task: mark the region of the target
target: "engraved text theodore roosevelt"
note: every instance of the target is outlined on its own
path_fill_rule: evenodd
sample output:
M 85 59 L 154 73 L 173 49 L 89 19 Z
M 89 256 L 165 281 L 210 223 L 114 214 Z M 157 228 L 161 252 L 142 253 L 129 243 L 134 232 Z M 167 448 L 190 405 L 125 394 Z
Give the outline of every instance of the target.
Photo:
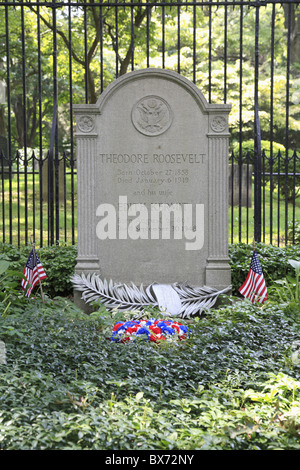
M 205 159 L 205 153 L 170 153 L 166 154 L 160 153 L 161 154 L 156 153 L 151 155 L 143 153 L 137 153 L 133 154 L 125 153 L 100 153 L 99 156 L 101 160 L 101 163 L 111 163 L 115 164 L 128 163 L 134 163 L 147 164 L 162 163 L 179 164 L 186 163 L 190 164 L 197 163 L 204 163 Z

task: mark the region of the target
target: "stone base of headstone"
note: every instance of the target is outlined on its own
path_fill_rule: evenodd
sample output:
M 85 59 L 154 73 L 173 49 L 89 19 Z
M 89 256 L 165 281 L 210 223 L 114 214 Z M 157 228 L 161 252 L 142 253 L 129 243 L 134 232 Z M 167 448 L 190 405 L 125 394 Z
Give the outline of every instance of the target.
M 73 300 L 76 306 L 82 310 L 83 312 L 87 314 L 91 314 L 91 313 L 96 310 L 89 304 L 82 300 L 81 296 L 82 296 L 81 292 L 77 291 L 78 290 L 73 289 Z
M 231 285 L 231 270 L 228 260 L 227 256 L 223 261 L 219 258 L 215 260 L 211 259 L 207 259 L 206 274 L 206 286 L 213 286 L 217 289 L 221 290 L 225 287 Z

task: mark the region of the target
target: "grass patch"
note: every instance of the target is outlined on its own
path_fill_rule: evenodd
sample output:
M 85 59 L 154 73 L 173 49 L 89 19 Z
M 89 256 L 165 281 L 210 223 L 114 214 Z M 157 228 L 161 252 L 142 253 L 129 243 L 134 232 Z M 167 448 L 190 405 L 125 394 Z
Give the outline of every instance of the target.
M 25 174 L 21 174 L 11 180 L 11 187 L 9 179 L 0 182 L 0 219 L 2 222 L 0 232 L 0 239 L 15 244 L 21 244 L 25 243 L 27 232 L 28 236 L 34 234 L 38 244 L 48 244 L 49 222 L 49 209 L 47 192 L 40 194 L 40 188 L 39 173 L 35 173 L 29 172 L 25 181 Z M 58 207 L 58 211 L 56 211 L 56 201 L 54 198 L 54 210 L 55 224 L 59 226 L 59 241 L 72 244 L 73 232 L 74 229 L 74 240 L 77 239 L 77 182 L 76 175 L 74 175 L 74 182 L 72 182 L 72 175 L 67 172 L 65 180 L 65 187 L 61 190 Z M 72 200 L 74 201 L 74 209 L 73 207 Z M 10 231 L 12 235 L 10 240 Z
M 285 245 L 285 221 L 287 216 L 288 222 L 296 221 L 300 222 L 300 197 L 296 198 L 295 204 L 289 203 L 286 205 L 283 196 L 278 194 L 277 188 L 272 193 L 270 190 L 270 184 L 267 182 L 262 191 L 262 235 L 261 239 L 263 243 L 268 243 L 283 246 Z M 229 226 L 229 239 L 231 243 L 252 243 L 254 236 L 254 185 L 252 191 L 252 203 L 250 208 L 244 207 L 239 208 L 239 206 L 229 207 L 229 216 L 228 220 Z

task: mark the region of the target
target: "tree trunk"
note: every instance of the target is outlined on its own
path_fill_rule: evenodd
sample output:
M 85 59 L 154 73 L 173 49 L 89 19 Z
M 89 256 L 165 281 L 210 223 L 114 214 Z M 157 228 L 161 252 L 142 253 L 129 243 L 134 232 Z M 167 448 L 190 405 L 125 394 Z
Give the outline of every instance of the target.
M 285 26 L 288 31 L 289 25 L 289 15 L 291 15 L 290 20 L 290 57 L 291 65 L 293 65 L 300 62 L 300 7 L 296 8 L 296 5 L 288 4 L 283 4 L 285 19 Z

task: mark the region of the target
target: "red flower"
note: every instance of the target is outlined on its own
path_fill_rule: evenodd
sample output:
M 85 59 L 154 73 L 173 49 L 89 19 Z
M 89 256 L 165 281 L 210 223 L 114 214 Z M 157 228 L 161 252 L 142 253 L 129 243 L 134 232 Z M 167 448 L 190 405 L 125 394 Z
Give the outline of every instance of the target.
M 178 325 L 174 323 L 172 325 L 173 330 L 174 328 L 179 334 L 180 330 L 180 329 Z
M 122 338 L 121 342 L 123 343 L 130 340 L 130 337 L 128 336 L 126 336 Z
M 161 330 L 160 328 L 153 325 L 152 325 L 150 326 L 149 327 L 150 331 L 154 332 L 152 333 L 159 335 L 157 334 L 161 334 Z
M 117 331 L 124 323 L 120 322 L 116 324 L 115 324 L 113 328 L 113 331 Z
M 126 334 L 132 334 L 132 333 L 137 331 L 138 327 L 136 326 L 132 326 L 134 327 L 128 327 L 126 331 Z
M 165 337 L 161 334 L 159 334 L 155 336 L 151 334 L 150 337 L 150 341 L 157 342 L 159 340 L 165 340 Z

